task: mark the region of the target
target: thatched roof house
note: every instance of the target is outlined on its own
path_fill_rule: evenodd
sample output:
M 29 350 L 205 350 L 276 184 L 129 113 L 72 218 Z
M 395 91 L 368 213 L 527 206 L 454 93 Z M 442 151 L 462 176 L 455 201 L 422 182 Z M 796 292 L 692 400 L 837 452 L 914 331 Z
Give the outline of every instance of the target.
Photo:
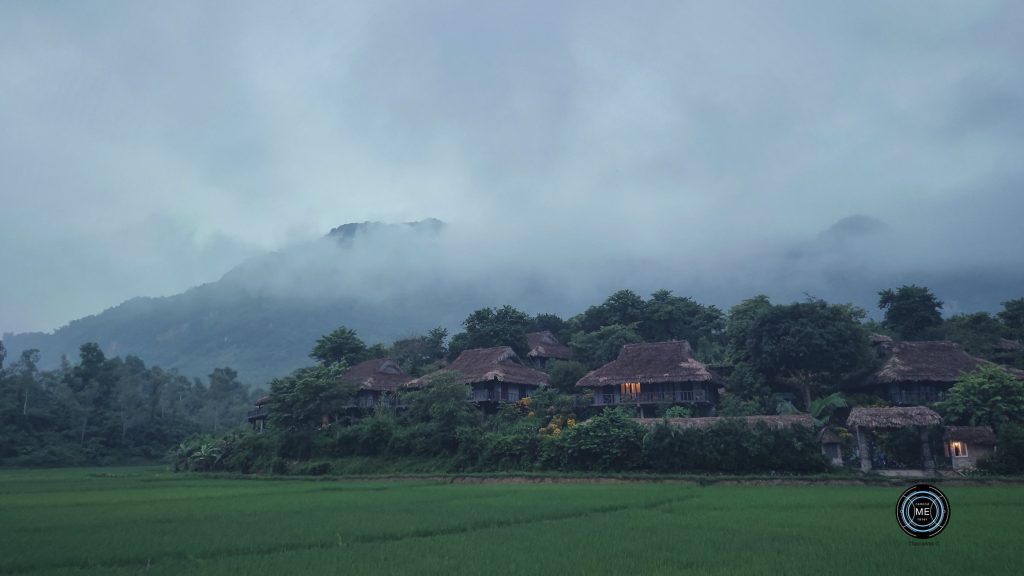
M 526 337 L 529 348 L 528 358 L 533 361 L 542 366 L 550 359 L 559 360 L 567 360 L 571 358 L 571 349 L 567 346 L 558 341 L 556 337 L 549 331 L 527 333 Z
M 624 382 L 654 383 L 671 382 L 710 382 L 716 380 L 715 376 L 706 366 L 695 359 L 690 344 L 686 340 L 666 342 L 627 344 L 623 346 L 617 359 L 589 373 L 577 382 L 576 387 L 593 388 L 614 385 Z
M 992 445 L 996 444 L 997 438 L 991 427 L 985 426 L 946 426 L 944 429 L 944 438 L 948 440 L 959 441 Z
M 883 428 L 927 427 L 941 424 L 941 417 L 934 411 L 924 406 L 908 406 L 906 407 L 856 407 L 852 409 L 847 420 L 847 427 Z
M 954 470 L 969 470 L 975 468 L 979 460 L 988 457 L 994 452 L 997 441 L 996 435 L 989 426 L 947 426 L 944 430 L 943 442 L 945 454 Z
M 643 404 L 683 403 L 704 405 L 709 411 L 716 399 L 719 378 L 704 365 L 695 359 L 690 345 L 686 340 L 651 343 L 625 344 L 615 360 L 590 372 L 577 382 L 576 387 L 594 389 L 594 405 L 611 405 L 626 404 L 639 406 L 643 413 Z
M 817 422 L 808 414 L 792 414 L 790 415 L 766 415 L 738 417 L 706 417 L 684 418 L 667 418 L 668 425 L 684 429 L 705 429 L 721 422 L 741 421 L 752 427 L 762 423 L 772 429 L 778 429 L 799 426 L 813 428 Z M 637 422 L 645 426 L 654 426 L 667 420 L 660 418 L 637 418 Z
M 963 374 L 973 372 L 985 362 L 967 354 L 959 344 L 946 341 L 920 341 L 918 342 L 897 342 L 892 344 L 891 352 L 884 362 L 881 368 L 872 375 L 872 382 L 883 384 L 905 382 L 933 382 L 954 383 Z
M 393 359 L 379 358 L 361 362 L 350 369 L 340 378 L 343 382 L 355 384 L 362 390 L 385 392 L 394 391 L 412 379 Z
M 942 399 L 946 391 L 964 374 L 975 371 L 987 361 L 968 355 L 958 343 L 944 341 L 893 342 L 881 340 L 878 347 L 883 359 L 882 366 L 856 387 L 874 393 L 897 405 L 913 405 L 928 404 Z
M 388 394 L 397 390 L 412 379 L 394 360 L 382 358 L 363 361 L 349 369 L 341 378 L 342 382 L 354 384 L 360 388 L 350 407 L 367 409 L 372 408 L 380 404 L 397 405 L 397 399 Z
M 466 350 L 459 355 L 457 359 L 447 366 L 444 371 L 453 373 L 458 382 L 470 385 L 473 391 L 473 400 L 478 402 L 491 401 L 501 402 L 518 400 L 527 396 L 537 388 L 548 385 L 549 379 L 547 374 L 525 365 L 512 348 L 505 346 Z M 428 384 L 439 373 L 434 373 L 412 381 L 406 385 L 411 388 L 418 388 Z

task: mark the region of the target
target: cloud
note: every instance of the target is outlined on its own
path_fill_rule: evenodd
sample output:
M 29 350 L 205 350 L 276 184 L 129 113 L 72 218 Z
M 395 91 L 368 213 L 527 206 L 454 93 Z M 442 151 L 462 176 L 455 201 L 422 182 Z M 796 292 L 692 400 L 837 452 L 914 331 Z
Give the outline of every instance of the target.
M 340 223 L 367 220 L 403 221 L 435 216 L 452 224 L 447 257 L 391 261 L 427 278 L 417 261 L 459 277 L 487 276 L 495 262 L 549 285 L 574 287 L 564 301 L 576 305 L 610 285 L 667 286 L 722 300 L 749 290 L 789 297 L 801 288 L 833 290 L 829 269 L 854 257 L 840 250 L 782 266 L 775 259 L 842 218 L 859 213 L 886 221 L 898 237 L 897 250 L 862 249 L 855 261 L 881 280 L 904 272 L 928 274 L 973 267 L 1024 270 L 1023 233 L 1015 221 L 1024 208 L 1020 192 L 1024 71 L 1018 64 L 1024 41 L 1016 28 L 1024 9 L 1016 2 L 860 3 L 855 5 L 649 2 L 634 4 L 587 2 L 409 2 L 307 4 L 178 2 L 161 6 L 9 3 L 0 8 L 0 264 L 0 330 L 46 329 L 136 295 L 169 294 L 217 277 L 248 256 L 311 240 Z M 368 256 L 367 267 L 385 261 L 386 251 Z

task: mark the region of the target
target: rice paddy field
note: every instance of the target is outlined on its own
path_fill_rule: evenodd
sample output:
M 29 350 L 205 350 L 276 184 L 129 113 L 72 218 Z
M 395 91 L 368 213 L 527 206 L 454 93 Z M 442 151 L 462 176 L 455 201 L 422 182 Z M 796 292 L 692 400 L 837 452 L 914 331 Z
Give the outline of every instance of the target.
M 154 468 L 86 470 L 0 470 L 0 573 L 33 575 L 322 574 L 586 574 L 1024 574 L 1024 485 L 943 486 L 951 507 L 951 521 L 944 532 L 930 541 L 915 541 L 902 533 L 895 522 L 895 505 L 903 487 L 811 485 L 801 486 L 664 483 L 511 483 L 455 484 L 434 480 L 362 481 L 311 479 L 229 479 L 178 475 Z

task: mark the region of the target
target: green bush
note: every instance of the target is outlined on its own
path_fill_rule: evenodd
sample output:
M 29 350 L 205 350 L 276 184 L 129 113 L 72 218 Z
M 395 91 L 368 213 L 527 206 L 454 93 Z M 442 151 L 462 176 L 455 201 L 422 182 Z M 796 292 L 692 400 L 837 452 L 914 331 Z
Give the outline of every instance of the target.
M 1010 475 L 1024 473 L 1024 427 L 1013 425 L 1005 425 L 998 431 L 998 445 L 994 454 L 990 458 L 979 461 L 979 467 L 992 473 Z
M 762 423 L 752 427 L 741 420 L 730 421 L 726 420 L 705 429 L 681 429 L 661 422 L 645 435 L 643 442 L 643 458 L 646 467 L 659 472 L 710 472 L 743 473 L 777 471 L 802 472 L 823 472 L 830 468 L 820 452 L 813 430 L 805 427 L 782 428 L 775 431 Z
M 642 445 L 644 433 L 643 427 L 634 420 L 627 409 L 609 409 L 587 421 L 567 429 L 562 434 L 562 444 L 565 450 L 565 463 L 568 468 L 579 470 L 608 471 L 625 471 L 639 469 L 642 463 Z

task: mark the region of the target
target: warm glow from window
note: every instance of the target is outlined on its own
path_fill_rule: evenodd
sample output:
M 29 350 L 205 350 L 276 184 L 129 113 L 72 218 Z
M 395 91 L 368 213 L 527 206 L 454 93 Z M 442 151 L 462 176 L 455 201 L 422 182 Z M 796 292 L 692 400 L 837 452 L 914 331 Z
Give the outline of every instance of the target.
M 628 382 L 621 384 L 620 389 L 620 394 L 623 396 L 634 396 L 640 393 L 640 382 Z
M 950 445 L 952 456 L 957 457 L 967 457 L 967 450 L 966 443 L 958 441 L 953 441 Z

